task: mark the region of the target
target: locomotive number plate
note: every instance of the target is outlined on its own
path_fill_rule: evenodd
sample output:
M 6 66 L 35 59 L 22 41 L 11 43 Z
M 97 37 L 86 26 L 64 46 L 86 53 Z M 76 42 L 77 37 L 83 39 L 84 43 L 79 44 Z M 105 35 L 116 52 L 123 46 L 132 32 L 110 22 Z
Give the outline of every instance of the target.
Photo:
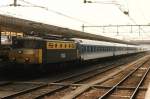
M 69 42 L 47 42 L 47 49 L 75 49 L 76 47 L 75 43 Z

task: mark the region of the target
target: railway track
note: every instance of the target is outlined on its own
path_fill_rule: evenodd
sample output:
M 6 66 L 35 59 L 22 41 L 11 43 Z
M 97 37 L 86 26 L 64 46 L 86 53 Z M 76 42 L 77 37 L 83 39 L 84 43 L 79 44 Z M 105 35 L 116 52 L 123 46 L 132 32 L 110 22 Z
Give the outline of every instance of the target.
M 41 98 L 47 95 L 49 95 L 59 91 L 68 88 L 71 84 L 75 84 L 79 85 L 77 83 L 87 80 L 91 78 L 95 77 L 95 76 L 108 71 L 115 68 L 120 66 L 124 64 L 126 64 L 126 62 L 122 62 L 118 64 L 113 63 L 108 65 L 109 66 L 101 66 L 90 70 L 85 72 L 80 73 L 73 75 L 71 75 L 65 78 L 56 80 L 57 81 L 49 82 L 45 83 L 45 82 L 13 82 L 3 82 L 3 84 L 0 84 L 0 97 L 3 99 L 9 99 L 7 98 L 16 99 L 28 99 Z M 108 68 L 103 68 L 106 67 Z M 8 90 L 3 90 L 6 89 Z
M 23 96 L 21 97 L 26 97 L 26 99 L 29 99 L 28 95 L 31 94 L 32 94 L 32 98 L 39 98 L 47 94 L 53 93 L 58 91 L 59 90 L 63 89 L 61 88 L 69 87 L 68 85 L 64 86 L 59 86 L 51 84 L 51 85 L 48 83 L 40 83 L 39 81 L 38 85 L 41 84 L 40 86 L 29 88 L 28 87 L 22 91 L 18 91 L 15 93 L 11 93 L 8 95 L 0 98 L 6 99 L 4 98 L 12 98 L 17 96 L 18 97 L 20 95 L 22 95 Z M 100 73 L 100 71 L 90 74 L 92 72 L 96 70 L 89 71 L 82 74 L 75 75 L 68 77 L 67 78 L 56 81 L 53 83 L 75 83 L 79 82 L 83 80 L 85 80 L 96 75 L 98 75 L 98 74 L 114 68 L 117 66 L 113 66 L 115 67 L 110 67 L 103 69 L 105 67 L 96 68 L 102 71 Z M 20 83 L 8 83 L 7 81 L 7 84 L 2 84 L 5 86 L 2 87 L 5 87 L 7 85 L 9 85 L 11 88 L 14 84 L 17 85 Z M 27 84 L 30 84 L 28 81 L 27 83 L 25 82 L 23 83 L 22 81 L 21 84 L 23 85 L 22 87 Z M 32 82 L 31 83 L 32 84 L 36 84 L 37 83 Z M 29 92 L 29 94 L 27 94 L 23 95 L 22 94 L 27 93 Z M 43 92 L 45 89 L 46 91 L 43 94 Z M 79 80 L 78 76 L 80 76 L 80 78 Z M 84 76 L 81 77 L 81 75 L 82 75 Z M 5 88 L 1 88 L 3 89 Z M 39 94 L 40 93 L 42 94 Z
M 134 71 L 129 72 L 129 74 L 124 77 L 117 83 L 113 86 L 101 96 L 97 99 L 105 99 L 109 97 L 114 93 L 116 94 L 120 92 L 120 89 L 117 89 L 117 87 L 122 86 L 126 87 L 131 86 L 134 88 L 131 90 L 133 92 L 129 92 L 132 94 L 123 95 L 120 97 L 128 97 L 130 99 L 135 99 L 136 96 L 138 91 L 139 91 L 139 89 L 144 80 L 148 73 L 150 69 L 150 61 L 147 62 L 147 60 L 145 63 L 139 66 L 134 69 L 132 70 Z M 137 75 L 140 71 L 140 74 L 141 72 L 140 77 L 133 78 L 133 75 Z M 125 90 L 124 90 L 124 93 L 126 93 L 129 91 L 130 90 Z M 132 85 L 131 82 L 129 84 L 129 80 L 130 81 L 132 81 Z M 113 96 L 114 99 L 118 97 L 115 97 Z M 109 98 L 112 99 L 112 98 L 113 97 Z M 127 91 L 127 92 L 125 92 L 125 91 Z M 145 66 L 146 65 L 148 66 Z M 143 68 L 145 69 L 142 69 Z M 116 90 L 118 91 L 115 91 Z
M 146 92 L 147 88 L 148 87 L 143 87 L 141 86 L 145 80 L 145 78 L 149 72 L 150 68 L 150 63 L 149 59 L 145 59 L 147 60 L 142 60 L 144 61 L 140 64 L 137 64 L 132 67 L 132 69 L 126 68 L 128 70 L 123 71 L 120 73 L 118 72 L 114 74 L 114 73 L 111 74 L 107 76 L 104 80 L 94 81 L 90 83 L 81 85 L 75 85 L 80 87 L 76 89 L 76 90 L 66 94 L 62 99 L 75 99 L 73 98 L 82 99 L 125 99 L 123 98 L 132 99 L 136 99 L 134 98 L 138 96 L 137 95 L 138 91 L 141 90 Z M 109 78 L 113 76 L 114 76 L 113 78 L 109 79 Z M 91 88 L 94 87 L 94 89 Z M 109 80 L 106 80 L 107 79 Z

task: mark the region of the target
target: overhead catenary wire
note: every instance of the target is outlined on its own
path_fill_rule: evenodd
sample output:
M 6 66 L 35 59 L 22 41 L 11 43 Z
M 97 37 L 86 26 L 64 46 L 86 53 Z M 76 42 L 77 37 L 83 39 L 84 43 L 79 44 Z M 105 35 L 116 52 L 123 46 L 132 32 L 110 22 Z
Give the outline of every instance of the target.
M 44 9 L 44 10 L 52 12 L 58 15 L 66 17 L 70 19 L 78 21 L 84 23 L 91 24 L 93 24 L 88 22 L 75 17 L 73 17 L 69 15 L 67 15 L 61 12 L 51 9 L 50 9 L 46 7 L 35 4 L 32 3 L 25 0 L 18 0 L 25 3 L 25 4 L 29 4 L 27 5 L 23 5 L 17 4 L 18 6 L 22 6 L 26 7 L 24 6 L 29 7 L 38 7 Z M 116 0 L 113 0 L 109 1 L 93 1 L 96 2 L 103 4 L 112 4 L 118 6 L 118 7 L 122 6 L 122 4 L 117 2 Z M 137 25 L 136 21 L 130 16 L 128 14 L 129 19 L 135 24 Z M 127 0 L 125 0 L 127 4 L 128 7 L 128 3 Z M 139 28 L 143 31 L 144 31 L 142 28 L 142 27 Z M 122 9 L 121 11 L 123 11 Z
M 144 19 L 144 20 L 148 21 L 145 16 L 143 12 L 139 6 L 139 2 L 137 0 L 138 6 L 137 6 L 139 10 L 139 11 L 143 17 Z M 136 25 L 138 25 L 136 21 L 129 15 L 127 17 Z M 126 2 L 128 8 L 127 8 L 129 12 L 129 5 L 127 0 L 123 0 Z M 144 34 L 145 33 L 147 33 L 143 30 L 144 29 L 140 27 L 140 30 L 138 31 L 142 30 Z M 145 34 L 145 35 L 150 36 L 150 35 Z M 140 34 L 139 35 L 140 37 Z
M 46 7 L 35 4 L 32 3 L 24 0 L 17 0 L 23 2 L 24 3 L 29 5 L 15 4 L 15 6 L 13 2 L 13 4 L 3 5 L 0 6 L 1 7 L 6 7 L 11 6 L 18 7 L 16 6 L 27 7 L 37 7 L 45 10 L 56 14 L 70 19 L 80 22 L 83 24 L 89 24 L 93 25 L 93 23 L 83 20 L 79 18 L 74 17 L 63 13 L 59 11 L 53 10 L 55 9 L 50 9 Z M 15 3 L 16 0 L 14 1 Z
M 137 22 L 129 15 L 129 5 L 127 0 L 123 0 L 126 2 L 126 9 L 125 6 L 123 9 L 122 7 L 123 5 L 117 1 L 116 0 L 110 1 L 105 2 L 107 1 L 96 1 L 88 0 L 84 0 L 84 3 L 95 3 L 108 4 L 112 4 L 118 7 L 121 12 L 123 12 L 123 14 L 127 16 L 129 19 L 131 21 L 136 25 L 138 26 Z M 140 32 L 141 34 L 140 30 L 144 32 L 142 33 L 146 33 L 143 29 L 143 28 L 139 26 L 139 37 L 141 36 Z M 143 15 L 142 11 L 141 10 L 141 12 L 142 14 L 145 19 L 144 13 Z M 150 35 L 144 34 L 148 36 Z
M 139 11 L 143 17 L 145 21 L 149 22 L 149 20 L 148 20 L 143 12 L 143 11 L 140 6 L 139 3 L 139 1 L 137 1 L 137 6 L 139 10 Z
M 38 7 L 50 12 L 54 13 L 58 15 L 63 16 L 70 19 L 75 20 L 79 22 L 81 22 L 85 24 L 94 24 L 89 22 L 88 22 L 84 20 L 74 17 L 71 16 L 58 11 L 51 9 L 50 9 L 46 7 L 37 5 L 27 1 L 23 0 L 18 0 L 21 1 L 32 6 L 33 7 Z
M 135 24 L 138 25 L 136 21 L 129 15 L 130 16 L 128 16 L 131 21 Z M 150 35 L 146 34 L 146 33 L 143 28 L 139 27 L 140 30 L 138 31 L 142 30 L 140 31 L 143 31 L 144 34 L 148 36 L 150 36 Z M 146 21 L 148 19 L 145 19 L 145 16 L 142 14 L 142 11 L 140 11 L 141 13 L 141 15 L 143 15 L 143 17 Z M 139 37 L 141 35 L 139 31 Z M 140 10 L 139 6 L 138 9 Z
M 84 3 L 94 3 L 107 4 L 111 4 L 120 5 L 120 4 L 114 1 L 96 1 L 88 0 L 84 0 Z

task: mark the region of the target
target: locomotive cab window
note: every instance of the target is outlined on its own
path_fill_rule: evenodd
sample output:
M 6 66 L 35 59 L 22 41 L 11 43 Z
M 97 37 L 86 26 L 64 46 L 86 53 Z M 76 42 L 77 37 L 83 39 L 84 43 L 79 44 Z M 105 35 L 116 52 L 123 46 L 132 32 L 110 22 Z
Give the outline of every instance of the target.
M 36 48 L 40 47 L 40 46 L 42 42 L 41 42 L 34 40 L 30 40 L 26 39 L 28 40 L 22 39 L 17 39 L 19 40 L 14 40 L 13 42 L 13 46 L 11 47 L 16 48 Z

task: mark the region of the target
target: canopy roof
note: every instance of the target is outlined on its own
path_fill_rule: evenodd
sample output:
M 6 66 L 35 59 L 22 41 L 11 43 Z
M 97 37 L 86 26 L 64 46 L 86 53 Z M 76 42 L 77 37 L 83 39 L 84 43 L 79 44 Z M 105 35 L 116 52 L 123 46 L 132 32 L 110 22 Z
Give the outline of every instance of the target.
M 0 26 L 8 28 L 10 27 L 12 30 L 13 31 L 28 33 L 32 31 L 39 33 L 40 36 L 42 36 L 46 34 L 62 35 L 66 37 L 82 38 L 85 39 L 97 40 L 110 42 L 123 43 L 130 44 L 134 44 L 126 41 L 125 41 L 111 38 L 103 36 L 93 34 L 79 31 L 66 28 L 64 28 L 52 25 L 42 23 L 28 20 L 24 19 L 22 19 L 6 15 L 1 15 L 0 13 Z

